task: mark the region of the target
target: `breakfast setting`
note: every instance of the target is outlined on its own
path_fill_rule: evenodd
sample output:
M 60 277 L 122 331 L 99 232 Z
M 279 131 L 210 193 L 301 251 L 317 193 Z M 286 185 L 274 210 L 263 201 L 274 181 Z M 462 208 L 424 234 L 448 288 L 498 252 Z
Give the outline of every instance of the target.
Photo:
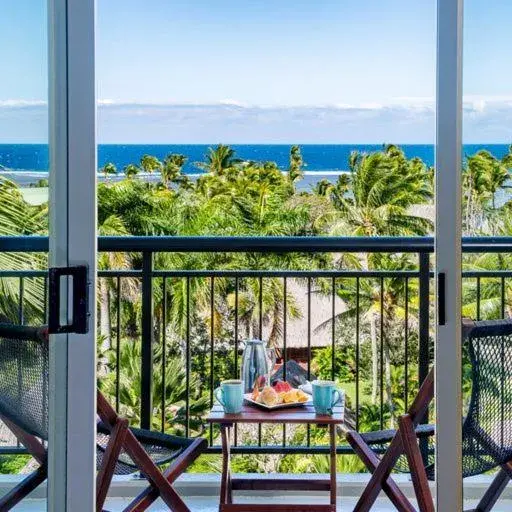
M 275 350 L 266 347 L 264 340 L 246 340 L 242 361 L 241 374 L 242 378 L 222 381 L 220 387 L 215 390 L 214 395 L 226 414 L 240 414 L 244 404 L 260 408 L 262 410 L 272 411 L 312 405 L 316 413 L 320 415 L 327 415 L 332 414 L 332 408 L 342 400 L 343 392 L 337 389 L 335 382 L 326 380 L 313 380 L 311 383 L 297 373 L 306 373 L 297 362 L 289 361 L 282 368 L 281 375 L 285 375 L 287 367 L 292 363 L 297 370 L 286 378 L 277 378 Z M 289 382 L 301 382 L 300 376 L 304 382 L 295 387 Z
M 336 482 L 337 430 L 345 422 L 344 393 L 334 381 L 314 379 L 309 370 L 294 360 L 283 361 L 281 365 L 276 364 L 276 355 L 274 350 L 267 347 L 263 340 L 245 340 L 239 379 L 224 380 L 214 392 L 216 400 L 207 419 L 210 424 L 220 426 L 222 446 L 222 467 L 219 512 L 247 512 L 247 506 L 234 502 L 234 491 L 262 488 L 267 491 L 295 491 L 298 487 L 307 492 L 321 489 L 329 493 L 329 504 L 312 506 L 286 504 L 286 512 L 310 510 L 329 512 L 336 512 Z M 268 478 L 260 482 L 251 478 L 231 474 L 231 444 L 235 426 L 242 424 L 256 425 L 259 429 L 263 424 L 302 425 L 326 428 L 329 436 L 327 451 L 330 461 L 329 478 L 314 480 L 296 477 L 293 481 L 279 478 Z M 259 504 L 259 509 L 271 510 L 270 505 Z

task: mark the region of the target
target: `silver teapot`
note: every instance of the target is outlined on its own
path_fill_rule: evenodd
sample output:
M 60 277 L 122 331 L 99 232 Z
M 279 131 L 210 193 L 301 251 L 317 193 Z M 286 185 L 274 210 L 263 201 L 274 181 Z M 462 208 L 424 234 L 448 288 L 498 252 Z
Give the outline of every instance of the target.
M 268 348 L 263 340 L 256 339 L 252 339 L 241 342 L 245 345 L 242 358 L 242 363 L 241 378 L 244 383 L 244 393 L 252 392 L 256 380 L 260 377 L 264 377 L 267 385 L 270 383 L 270 377 L 276 362 L 276 357 L 274 349 Z

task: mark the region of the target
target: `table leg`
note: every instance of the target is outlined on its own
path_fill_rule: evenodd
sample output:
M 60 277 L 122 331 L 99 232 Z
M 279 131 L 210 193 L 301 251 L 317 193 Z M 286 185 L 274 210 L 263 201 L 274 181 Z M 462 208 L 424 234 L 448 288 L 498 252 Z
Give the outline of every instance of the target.
M 228 476 L 228 483 L 227 494 L 226 499 L 228 504 L 232 504 L 233 503 L 232 498 L 232 481 L 231 474 L 229 471 Z
M 329 426 L 330 436 L 330 501 L 331 505 L 336 505 L 336 425 L 332 424 Z
M 222 505 L 228 504 L 232 503 L 232 490 L 230 470 L 230 425 L 226 425 L 222 424 L 221 427 L 222 453 L 222 472 L 221 481 L 220 504 L 220 510 L 222 510 Z

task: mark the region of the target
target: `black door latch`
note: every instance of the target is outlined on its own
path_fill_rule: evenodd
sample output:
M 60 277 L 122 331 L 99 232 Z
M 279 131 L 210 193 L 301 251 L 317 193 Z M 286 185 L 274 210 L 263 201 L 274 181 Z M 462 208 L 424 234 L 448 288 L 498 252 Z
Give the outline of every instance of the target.
M 69 333 L 73 333 L 84 334 L 88 332 L 89 304 L 89 294 L 88 267 L 84 265 L 83 266 L 59 267 L 49 269 L 49 315 L 48 328 L 50 334 Z M 61 299 L 60 295 L 61 277 L 72 277 L 72 322 L 62 325 L 60 322 L 60 309 Z

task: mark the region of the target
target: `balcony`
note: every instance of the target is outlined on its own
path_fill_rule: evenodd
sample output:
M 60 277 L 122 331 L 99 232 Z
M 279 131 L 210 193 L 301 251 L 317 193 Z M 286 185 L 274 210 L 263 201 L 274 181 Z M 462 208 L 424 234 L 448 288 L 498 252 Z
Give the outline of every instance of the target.
M 205 426 L 204 418 L 213 401 L 213 390 L 222 379 L 237 376 L 243 339 L 252 336 L 268 339 L 278 353 L 278 367 L 284 370 L 291 359 L 297 361 L 309 379 L 315 376 L 335 379 L 346 392 L 349 407 L 347 422 L 358 429 L 368 430 L 394 427 L 396 416 L 404 412 L 433 361 L 433 274 L 431 270 L 433 246 L 432 238 L 227 238 L 99 237 L 99 313 L 98 372 L 101 389 L 133 425 L 190 436 L 201 435 L 209 440 L 209 451 L 181 481 L 178 488 L 188 499 L 192 510 L 217 510 L 220 450 L 217 429 Z M 250 472 L 260 479 L 270 472 L 293 473 L 300 462 L 303 473 L 322 473 L 328 448 L 322 434 L 312 429 L 264 427 L 253 432 L 236 431 L 233 453 L 238 456 L 234 472 Z M 464 302 L 467 315 L 480 319 L 507 316 L 512 302 L 508 286 L 512 273 L 507 268 L 488 271 L 476 264 L 475 254 L 512 253 L 512 239 L 465 238 Z M 37 266 L 0 270 L 0 278 L 8 284 L 16 303 L 9 310 L 19 323 L 45 322 L 47 285 L 45 257 L 49 241 L 43 237 L 1 238 L 3 252 L 38 255 Z M 369 478 L 341 437 L 338 452 L 340 508 L 350 510 Z M 121 510 L 125 500 L 134 495 L 141 484 L 137 478 L 117 478 L 111 490 L 109 510 Z M 465 497 L 469 505 L 479 498 L 491 479 L 490 475 L 466 480 Z M 0 455 L 22 456 L 25 450 L 0 429 Z M 45 490 L 41 490 L 19 510 L 37 510 Z M 367 254 L 386 255 L 380 267 L 363 265 Z M 497 510 L 510 510 L 512 493 L 505 493 Z M 409 475 L 398 475 L 407 494 L 413 497 Z M 2 494 L 18 477 L 11 476 L 0 479 Z M 375 510 L 393 510 L 388 500 L 383 498 Z
M 218 512 L 218 491 L 220 483 L 218 475 L 203 475 L 199 478 L 191 475 L 186 475 L 180 479 L 176 489 L 184 499 L 192 512 Z M 352 511 L 368 479 L 368 475 L 356 474 L 339 474 L 338 494 L 340 497 L 337 501 L 338 510 L 345 511 Z M 127 481 L 117 476 L 112 486 L 111 495 L 107 502 L 107 510 L 114 512 L 122 511 L 129 502 L 142 488 L 140 481 L 135 480 Z M 244 494 L 237 498 L 237 502 L 256 503 L 261 502 L 262 497 L 266 500 L 270 497 L 273 503 L 289 503 L 295 501 L 302 503 L 325 503 L 326 499 L 320 495 L 295 493 L 293 498 L 283 497 L 282 493 L 271 494 L 267 493 L 258 495 Z M 475 477 L 467 481 L 464 487 L 465 499 L 464 503 L 465 509 L 476 506 L 478 500 L 490 482 L 490 477 Z M 18 512 L 34 512 L 43 510 L 45 505 L 44 494 L 46 488 L 42 487 L 33 498 L 26 500 L 14 510 Z M 508 489 L 492 512 L 508 512 L 512 504 L 512 492 Z M 372 511 L 379 512 L 396 512 L 393 506 L 386 497 L 378 499 Z M 408 476 L 402 475 L 395 479 L 414 504 L 412 486 Z M 168 508 L 159 500 L 149 509 L 153 512 L 167 512 Z M 5 477 L 0 487 L 0 494 L 10 488 L 5 483 Z

